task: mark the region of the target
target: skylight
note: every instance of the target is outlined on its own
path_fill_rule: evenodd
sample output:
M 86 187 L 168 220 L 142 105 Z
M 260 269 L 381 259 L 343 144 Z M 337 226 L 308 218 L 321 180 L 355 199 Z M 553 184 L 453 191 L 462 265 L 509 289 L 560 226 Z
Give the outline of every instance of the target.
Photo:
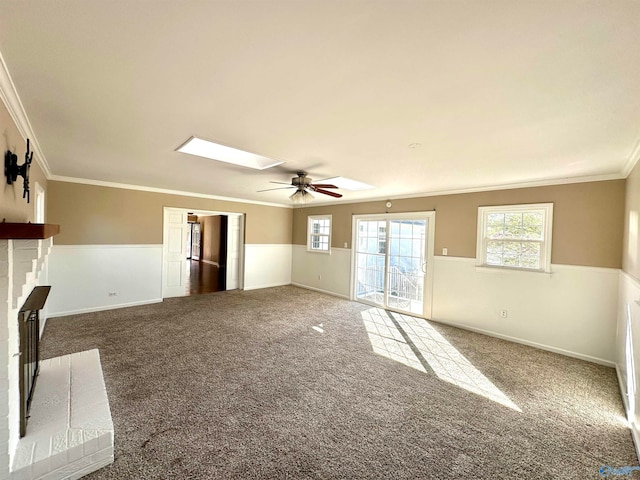
M 332 177 L 334 178 L 323 179 L 320 183 L 327 184 L 332 184 L 340 188 L 354 191 L 359 190 L 364 190 L 376 188 L 374 186 L 361 182 L 343 177 Z
M 192 137 L 176 150 L 180 152 L 241 166 L 261 170 L 285 163 L 245 151 L 222 145 L 195 137 Z

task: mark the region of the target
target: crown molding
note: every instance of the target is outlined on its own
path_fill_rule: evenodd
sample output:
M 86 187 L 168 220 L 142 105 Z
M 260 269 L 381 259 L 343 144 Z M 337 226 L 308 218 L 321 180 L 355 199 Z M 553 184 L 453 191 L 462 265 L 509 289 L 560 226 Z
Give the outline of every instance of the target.
M 152 187 L 111 182 L 73 177 L 69 177 L 56 175 L 52 175 L 47 179 L 54 181 L 106 187 L 165 194 L 225 201 L 237 203 L 249 204 L 290 209 L 292 209 L 293 205 L 287 205 L 243 199 L 232 197 L 219 196 L 215 195 L 192 192 Z
M 25 141 L 29 138 L 31 148 L 35 155 L 35 160 L 43 171 L 48 180 L 51 176 L 51 171 L 45 156 L 41 149 L 15 86 L 3 57 L 0 52 L 0 97 L 5 105 L 19 132 Z
M 624 175 L 624 178 L 628 177 L 631 172 L 634 168 L 640 159 L 640 137 L 635 146 L 625 164 L 622 170 L 622 174 Z
M 462 189 L 456 189 L 435 191 L 398 195 L 384 196 L 349 200 L 345 200 L 317 203 L 313 203 L 302 205 L 294 205 L 295 209 L 308 207 L 323 206 L 330 206 L 340 204 L 348 204 L 405 199 L 439 196 L 505 190 L 540 187 L 569 184 L 616 180 L 626 179 L 622 172 L 615 174 L 610 174 L 576 177 L 568 177 L 528 182 L 504 184 Z

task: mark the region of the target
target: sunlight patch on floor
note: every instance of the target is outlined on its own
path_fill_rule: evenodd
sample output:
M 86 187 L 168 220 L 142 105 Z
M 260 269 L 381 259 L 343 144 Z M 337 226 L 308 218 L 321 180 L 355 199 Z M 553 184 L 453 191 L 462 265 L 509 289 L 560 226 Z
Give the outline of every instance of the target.
M 519 408 L 438 332 L 425 320 L 376 308 L 372 308 L 361 313 L 373 351 L 378 354 L 425 373 L 430 369 L 442 380 L 520 412 Z

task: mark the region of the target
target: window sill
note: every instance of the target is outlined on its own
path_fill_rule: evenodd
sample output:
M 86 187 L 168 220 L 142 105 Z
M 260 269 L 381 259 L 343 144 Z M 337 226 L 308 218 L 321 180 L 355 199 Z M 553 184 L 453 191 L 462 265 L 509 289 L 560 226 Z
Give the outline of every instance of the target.
M 546 275 L 550 278 L 552 274 L 552 271 L 518 268 L 502 267 L 482 265 L 476 265 L 476 271 L 486 273 L 520 273 L 529 274 Z
M 331 250 L 326 251 L 324 250 L 315 250 L 307 248 L 307 252 L 310 253 L 323 254 L 327 255 L 331 255 Z

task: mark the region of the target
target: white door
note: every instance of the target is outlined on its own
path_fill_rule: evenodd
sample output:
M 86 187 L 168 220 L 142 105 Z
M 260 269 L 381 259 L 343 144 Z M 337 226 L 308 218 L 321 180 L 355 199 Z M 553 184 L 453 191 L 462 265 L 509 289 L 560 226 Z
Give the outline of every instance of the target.
M 434 230 L 433 226 L 434 212 L 419 214 L 397 214 L 374 216 L 354 216 L 354 276 L 353 283 L 355 300 L 410 314 L 422 316 L 429 318 L 431 314 L 431 285 Z
M 186 295 L 187 258 L 187 243 L 189 228 L 187 221 L 187 213 L 169 209 L 164 209 L 163 248 L 163 281 L 162 292 L 163 298 L 181 296 Z
M 240 288 L 239 279 L 241 252 L 242 215 L 229 215 L 227 226 L 227 247 L 226 280 L 226 290 L 230 290 Z

